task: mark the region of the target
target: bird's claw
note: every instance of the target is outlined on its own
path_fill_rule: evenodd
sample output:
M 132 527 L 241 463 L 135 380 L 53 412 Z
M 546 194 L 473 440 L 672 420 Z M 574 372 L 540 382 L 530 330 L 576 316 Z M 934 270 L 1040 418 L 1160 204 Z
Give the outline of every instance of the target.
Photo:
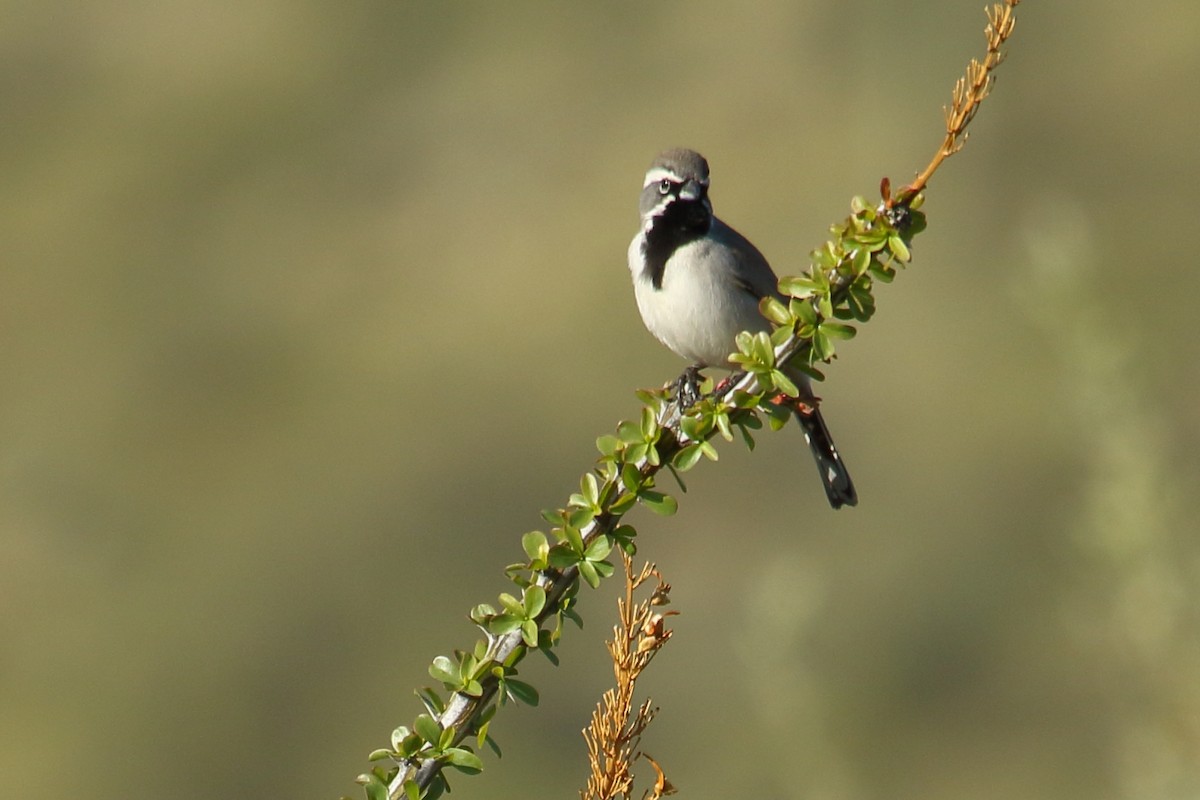
M 699 366 L 691 364 L 673 383 L 671 389 L 681 410 L 689 408 L 701 399 L 700 385 L 702 380 Z

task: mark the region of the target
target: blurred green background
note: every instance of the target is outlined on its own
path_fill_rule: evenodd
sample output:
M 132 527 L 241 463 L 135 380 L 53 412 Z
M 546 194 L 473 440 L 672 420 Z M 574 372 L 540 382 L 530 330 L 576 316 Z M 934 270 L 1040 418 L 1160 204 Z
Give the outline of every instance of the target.
M 658 149 L 686 144 L 710 158 L 716 211 L 756 242 L 782 273 L 797 272 L 854 195 L 909 178 L 933 154 L 953 79 L 982 47 L 982 2 L 833 0 L 793 3 L 196 2 L 5 3 L 0 36 L 0 369 L 0 796 L 336 798 L 397 724 L 411 721 L 431 657 L 474 642 L 466 610 L 507 587 L 501 573 L 543 508 L 561 504 L 592 461 L 594 438 L 637 410 L 633 388 L 661 384 L 683 366 L 641 328 L 624 263 L 643 171 Z M 1027 1 L 995 92 L 976 121 L 969 146 L 934 178 L 914 267 L 879 292 L 880 312 L 828 371 L 825 412 L 860 489 L 860 508 L 831 513 L 796 431 L 763 436 L 754 455 L 732 445 L 694 473 L 676 518 L 636 513 L 643 551 L 675 586 L 676 636 L 644 681 L 663 711 L 644 743 L 686 796 L 833 799 L 1200 798 L 1200 393 L 1195 228 L 1200 4 Z M 456 797 L 573 797 L 587 770 L 579 731 L 611 675 L 601 644 L 613 618 L 614 585 L 584 595 L 585 631 L 568 630 L 557 671 L 535 656 L 521 672 L 542 690 L 542 707 L 505 710 L 492 729 L 506 752 L 479 777 L 455 779 Z

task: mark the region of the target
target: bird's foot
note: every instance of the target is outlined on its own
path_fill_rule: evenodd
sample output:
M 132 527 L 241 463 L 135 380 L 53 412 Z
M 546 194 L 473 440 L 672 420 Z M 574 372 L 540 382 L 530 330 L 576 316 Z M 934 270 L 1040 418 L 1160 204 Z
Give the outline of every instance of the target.
M 674 381 L 671 387 L 672 393 L 676 399 L 681 410 L 689 408 L 701 399 L 700 385 L 703 378 L 700 372 L 701 367 L 697 365 L 691 365 Z

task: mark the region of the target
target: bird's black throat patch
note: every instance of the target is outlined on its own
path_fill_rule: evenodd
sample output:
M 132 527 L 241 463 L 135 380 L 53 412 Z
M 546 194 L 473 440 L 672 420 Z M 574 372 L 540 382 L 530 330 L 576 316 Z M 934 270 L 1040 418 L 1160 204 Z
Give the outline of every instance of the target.
M 655 289 L 661 290 L 667 261 L 678 248 L 707 234 L 711 223 L 711 213 L 701 201 L 674 200 L 666 205 L 660 214 L 654 217 L 650 228 L 646 233 L 641 249 L 644 261 L 643 271 L 648 274 Z

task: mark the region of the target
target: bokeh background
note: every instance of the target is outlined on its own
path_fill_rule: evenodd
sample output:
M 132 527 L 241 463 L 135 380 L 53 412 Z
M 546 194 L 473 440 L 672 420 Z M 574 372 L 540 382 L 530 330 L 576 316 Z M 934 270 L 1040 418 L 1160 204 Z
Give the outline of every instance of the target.
M 686 144 L 709 156 L 717 212 L 753 239 L 782 273 L 797 272 L 854 195 L 909 178 L 933 154 L 952 80 L 982 47 L 982 2 L 821 0 L 799 3 L 185 2 L 5 3 L 0 38 L 0 793 L 5 797 L 329 797 L 353 793 L 367 753 L 415 715 L 429 660 L 476 639 L 465 612 L 507 587 L 501 573 L 543 508 L 561 504 L 594 457 L 593 439 L 638 409 L 632 390 L 673 378 L 682 365 L 640 327 L 624 262 L 643 171 L 659 148 Z M 676 518 L 636 513 L 643 551 L 675 586 L 677 636 L 644 680 L 663 712 L 644 743 L 685 795 L 839 800 L 1200 798 L 1200 393 L 1195 229 L 1200 8 L 1195 2 L 1027 2 L 995 92 L 976 121 L 968 148 L 934 178 L 914 266 L 879 294 L 880 312 L 828 371 L 825 410 L 863 498 L 859 509 L 831 513 L 795 430 L 763 436 L 754 455 L 733 444 L 693 473 Z M 506 756 L 453 783 L 457 797 L 572 797 L 586 775 L 580 730 L 610 675 L 601 640 L 612 622 L 616 583 L 583 596 L 584 631 L 568 630 L 558 670 L 534 656 L 521 672 L 542 690 L 541 707 L 504 710 L 493 728 Z

